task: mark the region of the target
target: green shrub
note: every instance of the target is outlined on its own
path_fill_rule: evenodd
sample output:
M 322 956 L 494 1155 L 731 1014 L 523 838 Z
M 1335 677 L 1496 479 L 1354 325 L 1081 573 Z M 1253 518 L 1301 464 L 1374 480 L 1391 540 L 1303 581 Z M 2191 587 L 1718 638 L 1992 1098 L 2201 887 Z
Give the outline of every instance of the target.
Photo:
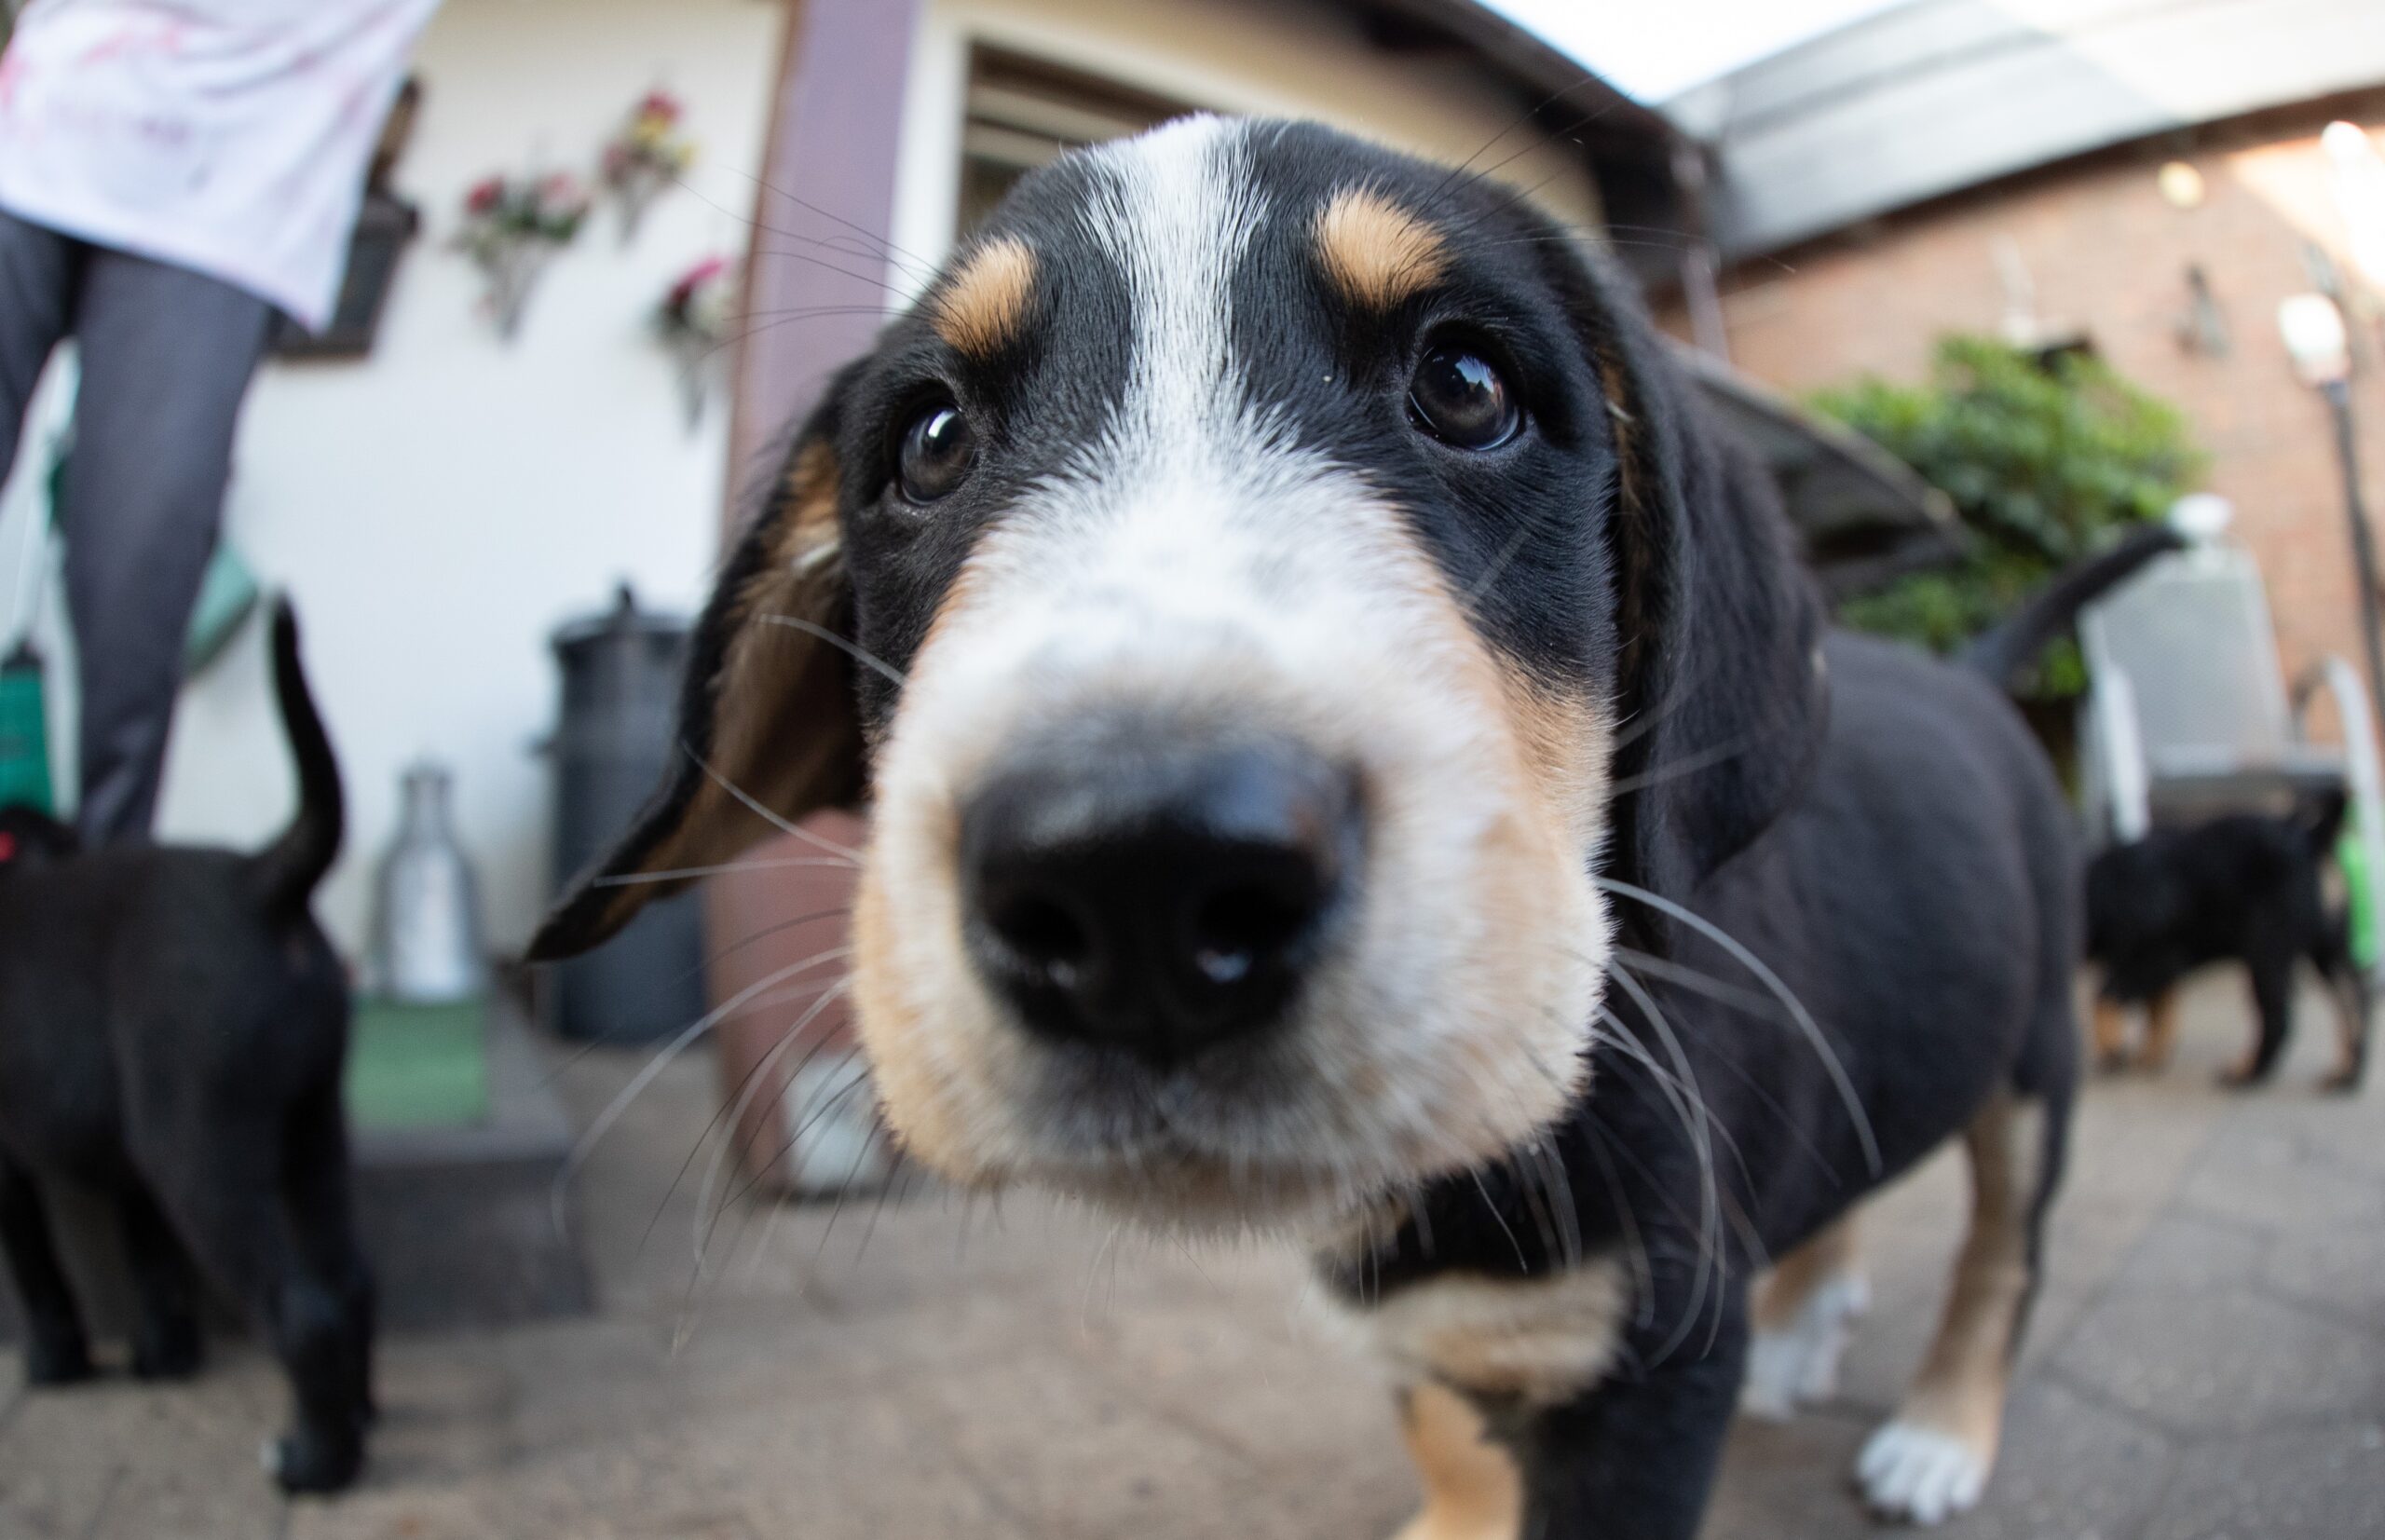
M 1902 638 L 1943 653 L 1989 627 L 2059 568 L 2106 547 L 2123 525 L 2160 516 L 2201 478 L 2205 463 L 2177 409 L 2131 385 L 2093 355 L 2071 350 L 2047 360 L 1987 337 L 1954 334 L 1940 340 L 1928 383 L 1909 387 L 1872 378 L 1819 392 L 1813 404 L 1878 443 L 1950 497 L 1971 537 L 1971 551 L 1948 568 L 1909 576 L 1843 604 L 1839 618 L 1853 628 Z M 2040 668 L 2039 694 L 2074 696 L 2084 683 L 2074 647 L 2052 648 Z

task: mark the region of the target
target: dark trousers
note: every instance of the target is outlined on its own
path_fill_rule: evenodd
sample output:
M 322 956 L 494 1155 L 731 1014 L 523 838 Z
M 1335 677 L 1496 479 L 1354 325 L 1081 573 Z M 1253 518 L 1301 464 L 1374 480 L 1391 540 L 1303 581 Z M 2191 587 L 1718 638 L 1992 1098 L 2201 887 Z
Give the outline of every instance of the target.
M 93 845 L 146 838 L 155 810 L 189 618 L 219 527 L 238 410 L 266 338 L 272 309 L 266 301 L 213 278 L 75 238 L 0 211 L 0 476 L 13 464 L 28 400 L 51 349 L 67 335 L 78 340 L 81 375 L 61 513 L 68 604 L 79 662 L 78 826 Z

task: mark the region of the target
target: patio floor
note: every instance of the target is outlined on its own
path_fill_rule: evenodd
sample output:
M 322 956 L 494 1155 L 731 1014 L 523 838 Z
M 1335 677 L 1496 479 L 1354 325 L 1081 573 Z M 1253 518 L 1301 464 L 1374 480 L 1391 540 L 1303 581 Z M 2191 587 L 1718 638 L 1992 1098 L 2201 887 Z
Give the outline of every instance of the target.
M 1187 1252 L 1030 1202 L 991 1207 L 923 1193 L 877 1211 L 732 1206 L 700 1276 L 693 1266 L 701 1157 L 675 1195 L 665 1192 L 711 1114 L 709 1066 L 688 1062 L 661 1077 L 592 1162 L 579 1201 L 602 1308 L 592 1316 L 491 1332 L 389 1339 L 380 1358 L 384 1416 L 366 1482 L 340 1501 L 279 1501 L 256 1468 L 255 1447 L 281 1413 L 280 1382 L 253 1347 L 226 1343 L 198 1383 L 157 1389 L 114 1378 L 59 1393 L 22 1394 L 12 1357 L 0 1356 L 0 1536 L 23 1540 L 825 1540 L 928 1536 L 1372 1540 L 1397 1528 L 1415 1496 L 1380 1385 L 1303 1311 L 1298 1261 L 1262 1249 Z M 2242 1043 L 2242 992 L 2227 979 L 2192 997 L 2179 1060 L 2165 1077 L 2099 1083 L 2086 1104 L 2000 1468 L 1982 1511 L 1941 1533 L 2052 1540 L 2342 1540 L 2385 1533 L 2385 1085 L 2347 1102 L 2313 1093 L 2332 1024 L 2314 1001 L 2281 1083 L 2244 1098 L 2214 1089 L 2210 1075 Z M 1843 1472 L 1920 1354 L 1954 1243 L 1963 1179 L 1943 1157 L 1882 1198 L 1867 1219 L 1875 1295 L 1834 1403 L 1791 1424 L 1739 1426 L 1707 1534 L 1799 1538 L 1862 1533 Z M 641 1055 L 585 1057 L 563 1080 L 583 1118 L 637 1070 Z

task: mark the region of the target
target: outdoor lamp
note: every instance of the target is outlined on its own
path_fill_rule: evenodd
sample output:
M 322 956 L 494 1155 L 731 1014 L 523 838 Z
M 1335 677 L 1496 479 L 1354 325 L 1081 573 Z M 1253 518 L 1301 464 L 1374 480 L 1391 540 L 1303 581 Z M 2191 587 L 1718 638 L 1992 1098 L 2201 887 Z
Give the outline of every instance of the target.
M 2294 294 L 2280 302 L 2277 320 L 2288 353 L 2304 383 L 2322 389 L 2347 380 L 2350 373 L 2349 338 L 2341 312 L 2331 298 L 2316 292 Z
M 2217 541 L 2232 522 L 2234 510 L 2228 499 L 2215 494 L 2204 492 L 2186 495 L 2173 504 L 2166 517 L 2168 523 L 2181 537 L 2197 545 L 2208 545 Z

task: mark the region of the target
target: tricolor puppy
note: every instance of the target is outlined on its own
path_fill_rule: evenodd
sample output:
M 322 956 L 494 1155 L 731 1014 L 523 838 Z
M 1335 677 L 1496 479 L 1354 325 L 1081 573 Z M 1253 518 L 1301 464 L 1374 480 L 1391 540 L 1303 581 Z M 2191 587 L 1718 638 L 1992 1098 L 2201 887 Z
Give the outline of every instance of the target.
M 856 920 L 855 998 L 884 1112 L 913 1155 L 961 1182 L 1056 1187 L 1154 1225 L 1290 1232 L 1315 1247 L 1329 1290 L 1394 1366 L 1430 1498 L 1417 1535 L 1688 1536 L 1697 1526 L 1754 1335 L 1808 1387 L 1846 1289 L 1838 1223 L 1866 1190 L 1959 1133 L 1976 1162 L 1977 1205 L 1946 1324 L 1911 1401 L 1865 1452 L 1862 1476 L 1880 1508 L 1931 1519 L 1975 1501 L 1985 1479 L 2072 1088 L 2073 863 L 2053 779 L 2002 698 L 1976 676 L 1824 630 L 1762 477 L 1705 424 L 1616 279 L 1509 192 L 1309 126 L 1190 118 L 1030 175 L 874 351 L 837 375 L 704 615 L 685 699 L 687 763 L 623 845 L 549 922 L 542 956 L 593 945 L 670 884 L 634 879 L 725 860 L 788 817 L 867 797 L 874 821 Z M 1817 1248 L 1751 1304 L 1750 1276 L 1804 1246 Z

